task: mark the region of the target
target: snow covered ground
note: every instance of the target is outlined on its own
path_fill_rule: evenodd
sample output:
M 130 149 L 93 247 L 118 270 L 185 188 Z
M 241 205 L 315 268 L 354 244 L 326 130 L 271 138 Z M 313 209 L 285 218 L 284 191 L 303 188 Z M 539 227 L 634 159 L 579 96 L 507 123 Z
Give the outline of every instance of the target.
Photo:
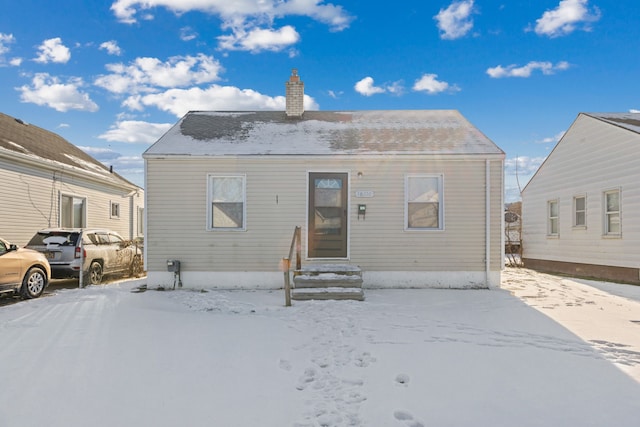
M 0 427 L 59 426 L 218 426 L 222 427 L 267 426 L 370 426 L 374 427 L 481 426 L 637 426 L 640 415 L 640 383 L 632 378 L 640 358 L 631 340 L 640 330 L 640 303 L 587 284 L 519 269 L 506 270 L 503 290 L 365 290 L 366 301 L 305 301 L 286 309 L 282 291 L 222 291 L 200 292 L 192 290 L 129 292 L 141 282 L 132 281 L 80 289 L 61 289 L 52 296 L 0 307 Z M 626 350 L 625 359 L 610 350 Z M 594 317 L 598 310 L 609 316 Z

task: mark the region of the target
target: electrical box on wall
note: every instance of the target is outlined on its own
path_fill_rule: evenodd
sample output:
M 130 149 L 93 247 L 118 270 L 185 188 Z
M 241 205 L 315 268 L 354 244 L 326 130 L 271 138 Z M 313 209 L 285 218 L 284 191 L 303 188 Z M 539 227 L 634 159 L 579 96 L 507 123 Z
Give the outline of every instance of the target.
M 365 219 L 366 211 L 366 205 L 364 204 L 358 204 L 358 218 L 359 220 L 362 216 L 363 221 Z

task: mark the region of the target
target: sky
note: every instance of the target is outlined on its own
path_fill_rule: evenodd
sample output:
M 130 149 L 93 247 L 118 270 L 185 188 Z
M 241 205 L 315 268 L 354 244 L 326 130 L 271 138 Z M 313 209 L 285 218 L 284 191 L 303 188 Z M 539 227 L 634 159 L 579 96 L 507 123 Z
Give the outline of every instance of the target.
M 640 56 L 635 53 L 640 34 L 640 4 L 635 0 L 409 0 L 396 3 L 348 0 L 124 0 L 102 1 L 66 0 L 62 3 L 45 0 L 25 0 L 5 6 L 0 17 L 0 112 L 57 133 L 139 186 L 144 186 L 142 153 L 189 110 L 284 110 L 284 84 L 295 67 L 305 84 L 306 110 L 456 109 L 505 152 L 505 201 L 513 201 L 580 112 L 640 112 Z
M 640 414 L 640 340 L 635 323 L 640 309 L 640 287 L 615 283 L 615 289 L 627 288 L 626 297 L 614 295 L 598 286 L 602 282 L 582 282 L 518 268 L 504 271 L 502 289 L 482 290 L 420 289 L 365 289 L 365 301 L 297 301 L 285 308 L 283 291 L 222 290 L 185 288 L 169 291 L 130 292 L 146 280 L 124 281 L 79 289 L 51 289 L 52 294 L 33 300 L 21 301 L 0 307 L 0 425 L 7 427 L 151 426 L 384 427 L 469 426 L 513 427 L 565 426 L 574 427 L 637 427 Z

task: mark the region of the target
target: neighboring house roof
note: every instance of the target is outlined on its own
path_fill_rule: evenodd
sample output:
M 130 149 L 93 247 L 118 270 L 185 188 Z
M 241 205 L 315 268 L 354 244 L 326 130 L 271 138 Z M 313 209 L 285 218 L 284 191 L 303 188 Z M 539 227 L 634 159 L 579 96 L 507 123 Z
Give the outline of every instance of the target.
M 640 134 L 640 113 L 583 113 L 586 115 L 606 122 L 629 130 Z
M 119 175 L 110 171 L 107 167 L 83 151 L 60 136 L 54 133 L 4 114 L 0 112 L 0 153 L 11 154 L 18 158 L 35 161 L 56 168 L 61 168 L 78 173 L 90 178 L 127 188 L 138 187 Z
M 218 112 L 210 111 L 193 111 L 186 114 L 180 121 L 145 152 L 144 157 L 174 155 L 207 156 L 242 155 L 341 155 L 424 154 L 456 155 L 465 154 L 489 154 L 504 155 L 503 151 L 463 117 L 457 110 L 386 110 L 378 111 L 307 111 L 299 118 L 289 118 L 281 111 Z
M 551 152 L 538 168 L 532 177 L 522 190 L 523 194 L 534 179 L 545 165 L 556 149 L 563 141 L 566 135 L 571 129 L 577 121 L 580 116 L 584 116 L 593 119 L 598 120 L 606 124 L 619 127 L 631 131 L 640 135 L 640 113 L 579 113 L 577 118 L 576 118 L 567 132 L 556 144 Z

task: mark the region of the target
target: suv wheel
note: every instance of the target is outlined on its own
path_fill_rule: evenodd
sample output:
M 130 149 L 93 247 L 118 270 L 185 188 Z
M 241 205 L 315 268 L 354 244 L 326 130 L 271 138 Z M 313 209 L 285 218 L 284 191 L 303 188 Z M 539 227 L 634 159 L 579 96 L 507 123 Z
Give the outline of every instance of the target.
M 98 285 L 101 283 L 103 276 L 103 272 L 102 265 L 97 261 L 93 261 L 90 266 L 88 274 L 89 283 L 92 285 Z
M 31 267 L 28 271 L 23 280 L 22 286 L 20 290 L 21 296 L 26 299 L 36 298 L 40 296 L 43 292 L 46 285 L 46 275 L 43 270 L 37 267 Z

